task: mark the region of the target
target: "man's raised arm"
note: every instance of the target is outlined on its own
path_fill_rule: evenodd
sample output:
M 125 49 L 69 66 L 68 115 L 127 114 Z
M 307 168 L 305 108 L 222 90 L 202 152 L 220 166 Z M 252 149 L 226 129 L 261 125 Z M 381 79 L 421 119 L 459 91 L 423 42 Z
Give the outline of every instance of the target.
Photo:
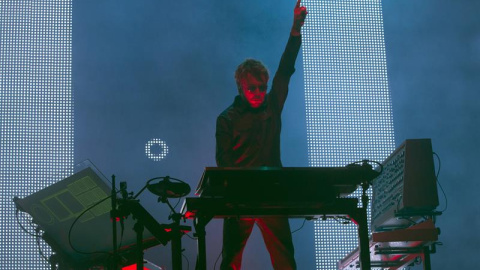
M 301 28 L 304 24 L 304 23 L 307 13 L 306 7 L 304 7 L 300 6 L 301 0 L 298 0 L 294 9 L 294 19 L 291 31 L 291 35 L 294 36 L 299 36 L 301 33 Z
M 283 54 L 282 55 L 278 68 L 272 83 L 272 90 L 270 93 L 272 101 L 276 102 L 280 111 L 283 110 L 284 103 L 288 94 L 288 85 L 291 77 L 295 70 L 295 63 L 301 44 L 301 28 L 304 24 L 307 13 L 306 7 L 300 6 L 301 0 L 297 0 L 294 10 L 293 24 L 290 32 L 290 36 Z

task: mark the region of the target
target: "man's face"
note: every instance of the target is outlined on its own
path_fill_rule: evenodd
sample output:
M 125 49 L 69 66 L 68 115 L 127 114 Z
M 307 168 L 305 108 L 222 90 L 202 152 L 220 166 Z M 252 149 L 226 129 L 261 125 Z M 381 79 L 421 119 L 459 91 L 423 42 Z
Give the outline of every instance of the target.
M 247 74 L 245 78 L 240 81 L 240 88 L 241 86 L 240 92 L 241 96 L 247 101 L 252 108 L 257 108 L 261 106 L 264 102 L 267 90 L 267 79 L 263 76 L 262 80 L 258 80 L 253 76 L 251 74 Z

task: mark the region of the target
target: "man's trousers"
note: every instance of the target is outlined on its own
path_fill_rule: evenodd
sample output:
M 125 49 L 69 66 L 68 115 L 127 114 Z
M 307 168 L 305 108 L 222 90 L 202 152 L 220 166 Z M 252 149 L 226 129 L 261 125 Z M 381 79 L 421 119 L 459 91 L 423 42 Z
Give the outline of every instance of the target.
M 296 263 L 294 257 L 294 250 L 288 218 L 270 217 L 265 218 L 249 218 L 245 219 L 233 218 L 228 218 L 224 219 L 223 232 L 223 245 L 221 270 L 240 270 L 241 268 L 243 250 L 255 224 L 256 223 L 262 233 L 265 244 L 270 256 L 273 268 L 276 270 L 292 270 L 296 269 Z

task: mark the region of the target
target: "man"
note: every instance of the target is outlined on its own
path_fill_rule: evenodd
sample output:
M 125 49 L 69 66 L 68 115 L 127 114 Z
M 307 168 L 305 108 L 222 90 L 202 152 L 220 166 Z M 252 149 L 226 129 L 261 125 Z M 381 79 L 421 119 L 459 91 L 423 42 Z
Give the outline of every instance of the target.
M 218 167 L 258 167 L 262 166 L 281 167 L 280 149 L 281 114 L 287 95 L 290 78 L 295 70 L 294 66 L 301 44 L 300 30 L 303 25 L 307 13 L 306 8 L 300 6 L 300 0 L 298 0 L 294 9 L 294 20 L 289 39 L 278 68 L 273 80 L 270 92 L 267 95 L 267 88 L 269 77 L 268 71 L 261 62 L 249 58 L 239 65 L 235 73 L 235 78 L 238 89 L 238 94 L 235 98 L 234 103 L 221 113 L 217 119 L 216 136 L 216 159 Z M 227 218 L 224 222 L 223 245 L 221 270 L 241 268 L 243 250 L 255 223 L 259 226 L 272 262 L 274 269 L 296 269 L 296 265 L 289 223 L 287 218 L 261 218 L 249 219 Z

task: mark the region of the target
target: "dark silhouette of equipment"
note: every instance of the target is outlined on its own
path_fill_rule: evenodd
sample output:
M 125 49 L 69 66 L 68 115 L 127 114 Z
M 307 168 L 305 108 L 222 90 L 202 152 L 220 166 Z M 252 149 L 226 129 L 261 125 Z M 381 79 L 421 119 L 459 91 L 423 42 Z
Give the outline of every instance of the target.
M 171 240 L 172 244 L 173 270 L 181 270 L 181 238 L 184 233 L 190 231 L 190 227 L 179 225 L 182 215 L 176 213 L 168 202 L 168 198 L 177 198 L 188 194 L 190 187 L 184 182 L 174 183 L 169 181 L 169 177 L 162 177 L 163 181 L 152 185 L 152 189 L 160 196 L 159 201 L 166 202 L 174 214 L 169 217 L 175 221 L 171 224 L 159 224 L 147 211 L 136 198 L 141 192 L 134 197 L 129 194 L 125 182 L 120 183 L 121 191 L 116 190 L 114 175 L 111 183 L 88 161 L 82 163 L 78 172 L 67 178 L 22 199 L 14 198 L 17 210 L 28 213 L 43 232 L 42 236 L 46 243 L 50 245 L 54 253 L 49 259 L 52 269 L 65 270 L 86 270 L 96 266 L 105 269 L 117 269 L 122 266 L 137 264 L 137 269 L 143 269 L 143 250 L 158 245 L 166 245 Z M 117 240 L 121 232 L 121 243 Z M 119 224 L 121 229 L 117 228 Z
M 371 222 L 372 233 L 370 241 L 370 258 L 372 267 L 391 270 L 402 269 L 416 263 L 422 263 L 425 270 L 431 270 L 430 254 L 435 253 L 440 231 L 435 225 L 436 216 L 442 213 L 435 210 L 439 203 L 438 197 L 431 139 L 409 139 L 400 145 L 382 164 L 382 173 L 373 182 L 372 223 Z M 355 269 L 360 263 L 360 251 L 356 249 L 338 262 L 338 270 L 346 270 Z
M 198 244 L 197 270 L 207 270 L 206 255 L 205 227 L 212 218 L 237 217 L 279 216 L 303 218 L 316 218 L 325 219 L 331 217 L 342 217 L 354 220 L 358 227 L 358 233 L 360 242 L 361 270 L 370 269 L 370 259 L 369 254 L 367 212 L 368 198 L 366 194 L 370 181 L 379 175 L 367 162 L 362 165 L 354 165 L 345 167 L 323 168 L 275 168 L 271 167 L 251 168 L 206 168 L 198 186 L 196 192 L 200 197 L 187 197 L 182 210 L 188 218 L 193 218 Z M 355 191 L 359 185 L 363 188 L 362 207 L 358 207 L 358 199 L 342 197 Z
M 172 182 L 170 177 L 166 176 L 165 178 L 157 183 L 147 185 L 148 190 L 152 193 L 160 197 L 165 198 L 180 198 L 185 196 L 189 194 L 191 190 L 190 186 L 186 183 L 177 179 L 173 179 L 177 182 Z

